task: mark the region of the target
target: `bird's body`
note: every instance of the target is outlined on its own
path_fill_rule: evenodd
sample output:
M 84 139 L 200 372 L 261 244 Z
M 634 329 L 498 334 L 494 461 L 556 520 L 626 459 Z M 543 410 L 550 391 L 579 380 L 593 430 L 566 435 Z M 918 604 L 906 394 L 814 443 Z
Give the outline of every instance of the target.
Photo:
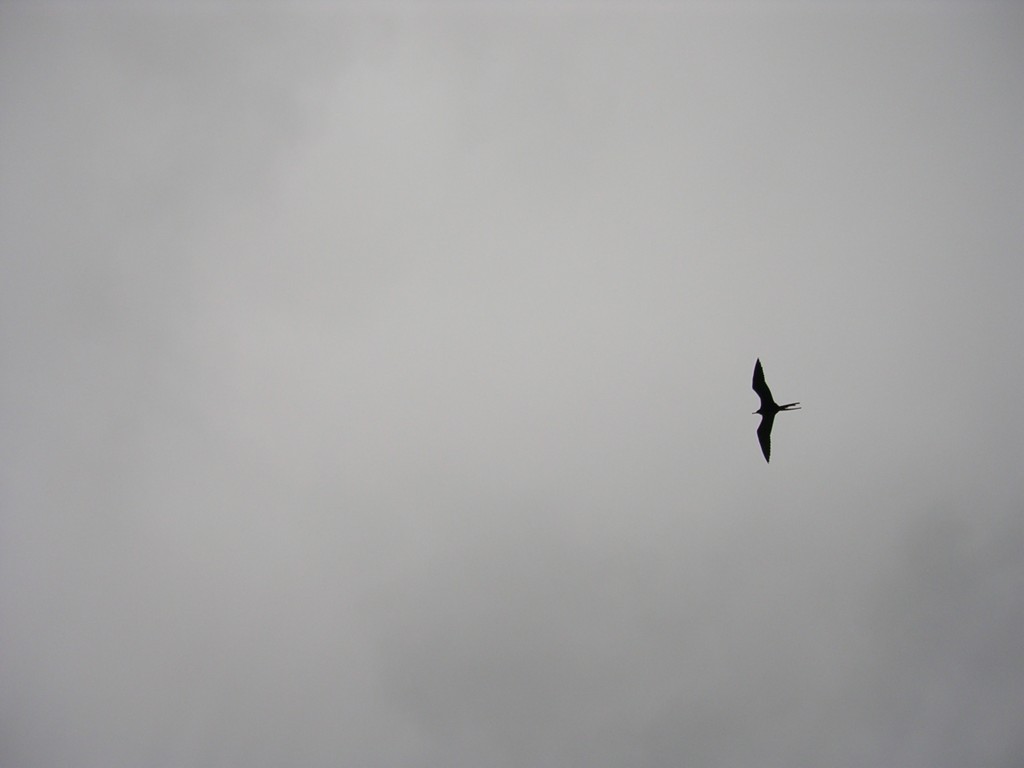
M 762 419 L 757 431 L 758 440 L 767 463 L 770 459 L 770 436 L 775 416 L 778 412 L 799 409 L 799 402 L 779 405 L 775 402 L 765 380 L 762 366 L 758 358 L 754 369 L 752 387 L 761 400 L 761 407 L 753 413 L 762 415 Z

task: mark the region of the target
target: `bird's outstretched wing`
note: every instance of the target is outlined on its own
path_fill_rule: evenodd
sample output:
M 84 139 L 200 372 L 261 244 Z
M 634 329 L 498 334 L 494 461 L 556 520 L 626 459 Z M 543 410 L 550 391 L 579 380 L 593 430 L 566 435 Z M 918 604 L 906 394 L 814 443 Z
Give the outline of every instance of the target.
M 757 430 L 758 439 L 766 462 L 770 462 L 770 453 L 771 449 L 770 438 L 772 428 L 774 420 L 774 414 L 767 414 L 762 416 L 761 422 Z
M 760 397 L 762 408 L 767 405 L 775 405 L 770 389 L 766 383 L 761 363 L 759 359 L 757 359 L 754 370 L 752 384 L 753 391 Z M 767 428 L 770 432 L 771 424 L 769 421 Z

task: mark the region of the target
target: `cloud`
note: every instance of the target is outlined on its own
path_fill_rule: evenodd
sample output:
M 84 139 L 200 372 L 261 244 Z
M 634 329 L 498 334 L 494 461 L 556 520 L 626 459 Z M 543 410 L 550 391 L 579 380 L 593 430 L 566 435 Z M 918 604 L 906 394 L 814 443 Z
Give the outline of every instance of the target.
M 1015 144 L 1021 113 L 1015 10 L 700 10 L 441 10 L 75 11 L 4 10 L 0 100 L 6 105 L 0 183 L 2 465 L 0 762 L 21 765 L 524 765 L 1017 765 L 1023 748 L 1012 718 L 1024 692 L 1015 657 L 1021 625 L 1019 362 L 1012 353 L 1020 320 Z M 749 380 L 754 357 L 764 360 L 773 388 L 806 408 L 777 426 L 772 466 L 760 460 Z

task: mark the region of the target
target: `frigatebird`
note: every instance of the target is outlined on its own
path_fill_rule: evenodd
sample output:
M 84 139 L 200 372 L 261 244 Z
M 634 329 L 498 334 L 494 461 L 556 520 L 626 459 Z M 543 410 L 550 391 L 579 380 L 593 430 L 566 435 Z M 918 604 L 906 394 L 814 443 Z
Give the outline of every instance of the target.
M 761 363 L 758 358 L 754 367 L 752 387 L 761 400 L 761 407 L 753 414 L 760 414 L 762 419 L 757 431 L 758 440 L 767 463 L 770 459 L 770 453 L 771 449 L 770 436 L 775 416 L 780 411 L 799 409 L 799 402 L 782 405 L 776 404 L 765 380 Z

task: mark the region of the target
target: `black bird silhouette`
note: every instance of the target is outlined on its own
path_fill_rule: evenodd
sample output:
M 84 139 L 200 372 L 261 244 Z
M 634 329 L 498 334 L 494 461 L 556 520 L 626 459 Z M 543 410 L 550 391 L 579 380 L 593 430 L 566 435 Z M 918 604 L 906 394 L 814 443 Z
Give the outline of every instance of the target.
M 762 415 L 762 419 L 757 431 L 758 439 L 766 462 L 770 461 L 770 453 L 771 449 L 770 436 L 775 416 L 778 412 L 796 409 L 800 409 L 798 402 L 781 405 L 776 404 L 765 380 L 761 362 L 757 359 L 754 369 L 752 387 L 756 394 L 760 397 L 761 405 L 759 409 L 752 413 Z

